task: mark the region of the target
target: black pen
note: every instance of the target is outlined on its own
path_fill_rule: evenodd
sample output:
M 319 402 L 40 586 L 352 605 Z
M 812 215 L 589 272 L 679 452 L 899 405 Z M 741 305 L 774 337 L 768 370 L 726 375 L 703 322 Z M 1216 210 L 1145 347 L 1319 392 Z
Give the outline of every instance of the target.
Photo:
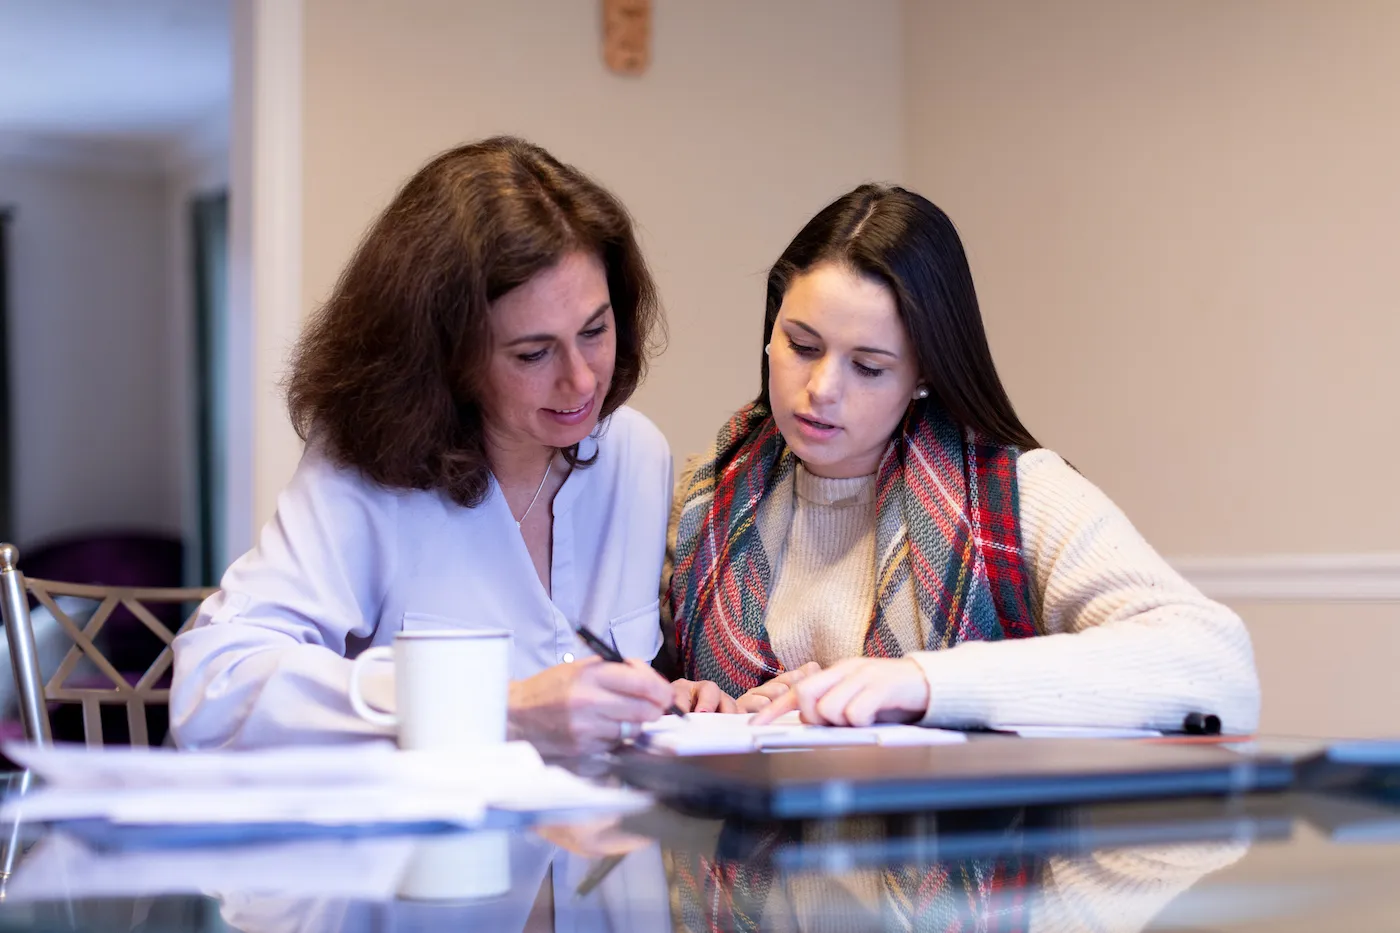
M 625 856 L 625 853 L 606 856 L 595 863 L 576 890 L 575 897 L 581 898 L 589 894 L 597 887 Z
M 575 630 L 581 640 L 595 653 L 604 660 L 613 663 L 625 663 L 625 659 L 613 648 L 581 624 Z M 680 718 L 685 719 L 688 715 L 672 702 L 667 712 Z
M 1223 727 L 1220 719 L 1217 715 L 1198 712 L 1189 712 L 1183 719 L 1183 732 L 1189 735 L 1220 735 Z

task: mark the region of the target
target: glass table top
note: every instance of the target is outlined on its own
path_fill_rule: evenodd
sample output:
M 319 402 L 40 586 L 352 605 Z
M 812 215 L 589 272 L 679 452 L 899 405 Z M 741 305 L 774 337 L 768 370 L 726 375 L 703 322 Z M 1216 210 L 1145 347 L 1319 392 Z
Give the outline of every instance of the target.
M 635 814 L 539 824 L 497 821 L 481 831 L 409 835 L 354 834 L 224 840 L 188 835 L 174 839 L 84 825 L 0 827 L 4 849 L 0 930 L 397 931 L 401 930 L 718 931 L 740 930 L 1333 931 L 1400 929 L 1400 805 L 1362 797 L 1273 794 L 1224 799 L 1160 801 L 771 823 L 690 815 L 660 806 Z

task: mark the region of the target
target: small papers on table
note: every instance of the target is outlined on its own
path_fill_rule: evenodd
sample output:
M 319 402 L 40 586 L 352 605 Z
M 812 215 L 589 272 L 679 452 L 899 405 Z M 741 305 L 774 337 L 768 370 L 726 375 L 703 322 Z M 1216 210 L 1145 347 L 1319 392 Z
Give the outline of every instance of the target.
M 480 748 L 464 755 L 400 751 L 386 743 L 244 751 L 185 751 L 133 748 L 92 749 L 82 746 L 41 747 L 7 742 L 4 754 L 43 781 L 39 787 L 5 800 L 0 819 L 46 822 L 95 819 L 130 826 L 311 825 L 327 827 L 440 824 L 461 827 L 479 826 L 489 810 L 538 813 L 637 809 L 650 799 L 634 791 L 597 785 L 560 768 L 546 765 L 527 742 Z
M 750 714 L 691 713 L 684 719 L 670 715 L 644 726 L 639 747 L 647 750 L 683 756 L 744 753 L 754 751 L 816 747 L 860 746 L 916 746 L 958 744 L 967 741 L 962 732 L 900 724 L 879 724 L 868 727 L 841 727 L 803 724 L 796 713 L 791 713 L 770 724 L 758 726 L 750 725 Z

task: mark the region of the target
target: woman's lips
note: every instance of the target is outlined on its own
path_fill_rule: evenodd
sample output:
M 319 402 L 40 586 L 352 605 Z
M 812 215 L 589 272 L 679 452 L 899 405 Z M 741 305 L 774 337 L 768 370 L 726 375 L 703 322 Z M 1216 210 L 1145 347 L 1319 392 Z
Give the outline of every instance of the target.
M 814 440 L 827 440 L 839 433 L 842 429 L 838 426 L 812 417 L 800 414 L 795 414 L 796 424 L 803 435 Z
M 596 396 L 578 407 L 568 410 L 562 410 L 546 408 L 542 409 L 548 417 L 562 425 L 576 425 L 582 423 L 591 415 L 594 408 Z

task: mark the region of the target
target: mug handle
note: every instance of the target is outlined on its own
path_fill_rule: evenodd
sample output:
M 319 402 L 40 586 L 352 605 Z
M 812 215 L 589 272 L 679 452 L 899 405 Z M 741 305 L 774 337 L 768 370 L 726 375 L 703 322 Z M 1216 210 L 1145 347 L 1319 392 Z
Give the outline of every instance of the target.
M 352 663 L 349 680 L 349 701 L 355 713 L 373 725 L 384 727 L 397 727 L 398 721 L 397 715 L 372 708 L 366 701 L 361 691 L 360 680 L 364 665 L 370 661 L 383 659 L 393 661 L 392 647 L 382 646 L 368 649 L 362 652 Z

